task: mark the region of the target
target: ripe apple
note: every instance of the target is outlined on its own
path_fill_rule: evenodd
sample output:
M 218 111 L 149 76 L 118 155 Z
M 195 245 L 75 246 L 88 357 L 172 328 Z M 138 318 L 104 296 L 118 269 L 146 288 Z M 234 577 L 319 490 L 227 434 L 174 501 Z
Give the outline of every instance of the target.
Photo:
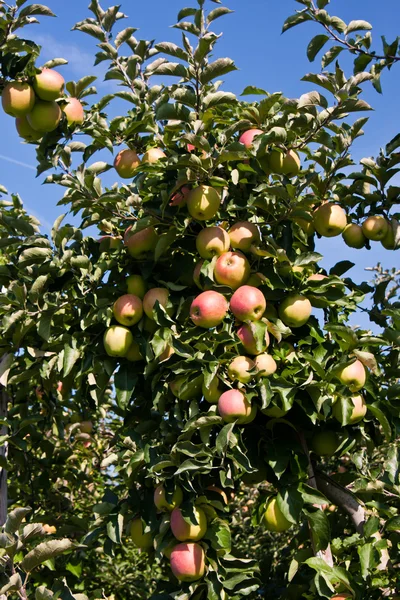
M 389 224 L 387 220 L 382 215 L 368 217 L 362 224 L 362 231 L 366 238 L 373 241 L 380 241 L 385 238 L 388 232 L 389 228 Z
M 141 518 L 137 517 L 132 521 L 130 529 L 130 534 L 133 542 L 136 546 L 142 550 L 149 550 L 153 545 L 153 536 L 150 532 L 144 533 L 143 529 L 143 524 Z
M 114 318 L 121 324 L 129 327 L 134 325 L 139 322 L 143 315 L 143 307 L 142 300 L 137 296 L 130 294 L 125 294 L 116 300 L 113 306 L 113 310 Z
M 132 344 L 131 345 L 128 350 L 127 355 L 126 353 L 125 358 L 131 362 L 138 362 L 143 360 L 144 359 L 140 349 L 140 347 L 137 341 L 133 340 Z
M 334 455 L 337 450 L 339 446 L 340 442 L 339 438 L 336 432 L 329 430 L 316 433 L 313 437 L 311 441 L 311 447 L 314 452 L 320 456 L 326 456 L 330 457 Z
M 341 368 L 336 374 L 341 383 L 349 387 L 350 391 L 354 392 L 358 391 L 365 385 L 366 379 L 366 373 L 364 365 L 358 359 L 352 363 Z
M 263 523 L 268 531 L 281 532 L 285 531 L 293 525 L 286 518 L 283 514 L 278 505 L 276 497 L 272 497 L 266 504 L 266 510 L 263 517 Z
M 125 327 L 118 325 L 113 325 L 105 331 L 103 339 L 104 347 L 106 352 L 109 356 L 120 357 L 125 357 L 134 340 L 131 331 Z
M 114 250 L 120 247 L 120 246 L 122 239 L 120 236 L 116 236 L 106 235 L 108 236 L 103 236 L 98 239 L 100 252 L 107 252 L 111 250 Z
M 347 600 L 352 598 L 353 597 L 349 594 L 345 593 L 341 593 L 341 594 L 333 596 L 331 599 L 332 600 Z
M 250 129 L 243 132 L 239 138 L 239 143 L 241 143 L 247 148 L 251 148 L 255 137 L 264 133 L 262 130 L 254 128 L 255 129 Z
M 147 150 L 142 159 L 142 163 L 154 164 L 155 163 L 162 158 L 166 158 L 166 154 L 159 148 L 149 148 L 151 149 Z
M 62 110 L 66 116 L 68 125 L 70 127 L 75 125 L 82 124 L 85 118 L 85 114 L 84 109 L 80 101 L 76 98 L 66 98 L 66 103 L 62 108 Z
M 249 383 L 253 379 L 254 375 L 250 373 L 255 367 L 255 362 L 249 358 L 244 356 L 238 356 L 232 360 L 228 367 L 228 375 L 232 381 L 238 381 L 242 383 Z
M 173 575 L 180 581 L 191 582 L 195 581 L 203 577 L 205 570 L 205 554 L 202 546 L 196 543 L 183 543 L 175 545 L 171 553 L 170 564 Z
M 135 258 L 141 259 L 148 253 L 154 250 L 157 244 L 158 239 L 158 235 L 154 227 L 150 226 L 139 231 L 131 233 L 131 228 L 127 229 L 124 236 L 124 242 L 130 255 Z
M 308 221 L 307 219 L 299 217 L 295 217 L 294 216 L 293 221 L 299 225 L 299 226 L 308 237 L 314 234 L 315 230 L 313 222 L 313 220 Z
M 83 433 L 89 434 L 92 433 L 93 429 L 93 425 L 92 421 L 88 420 L 80 422 L 79 427 L 80 431 Z
M 230 423 L 236 421 L 242 425 L 251 414 L 252 408 L 251 404 L 242 392 L 234 389 L 230 389 L 221 395 L 218 401 L 218 411 L 223 420 L 227 423 Z
M 29 142 L 34 142 L 40 140 L 43 134 L 35 130 L 31 127 L 28 121 L 26 116 L 16 118 L 16 128 L 18 133 L 20 137 Z
M 170 501 L 167 500 L 164 486 L 161 484 L 155 489 L 154 496 L 154 501 L 155 505 L 160 512 L 166 511 L 171 512 L 174 508 L 179 507 L 183 500 L 183 495 L 182 491 L 180 487 L 176 487 L 174 492 L 172 498 L 170 496 Z
M 34 106 L 35 102 L 35 95 L 31 86 L 27 83 L 16 81 L 7 84 L 2 93 L 2 106 L 5 113 L 14 117 L 23 117 L 30 113 Z
M 222 393 L 222 389 L 220 387 L 220 381 L 216 375 L 211 381 L 207 387 L 203 381 L 202 392 L 204 397 L 209 403 L 213 404 L 217 403 Z
M 285 299 L 284 299 L 279 308 L 279 316 L 283 323 L 289 327 L 294 328 L 300 327 L 307 323 L 312 311 L 312 306 L 310 302 L 306 297 L 299 294 L 291 294 Z
M 201 508 L 194 506 L 193 508 L 193 512 L 197 525 L 187 521 L 185 519 L 180 508 L 174 508 L 171 514 L 170 524 L 173 535 L 180 541 L 198 541 L 203 538 L 207 530 L 207 519 L 205 513 Z
M 187 205 L 189 214 L 195 219 L 202 221 L 211 220 L 217 213 L 221 203 L 220 193 L 215 189 L 209 186 L 201 185 L 190 191 L 187 197 Z
M 145 295 L 143 299 L 143 308 L 145 313 L 150 319 L 154 320 L 153 311 L 154 306 L 157 300 L 160 305 L 167 309 L 167 307 L 169 296 L 169 290 L 166 288 L 156 287 L 158 288 L 151 288 Z
M 346 244 L 347 245 L 352 248 L 361 249 L 365 247 L 366 239 L 363 232 L 362 227 L 355 223 L 351 223 L 346 226 L 342 234 L 343 239 Z
M 144 279 L 141 275 L 134 274 L 127 277 L 126 282 L 128 294 L 132 294 L 139 297 L 142 301 L 147 291 L 147 285 Z
M 173 195 L 169 204 L 171 206 L 180 206 L 185 204 L 187 200 L 187 197 L 191 190 L 191 188 L 187 186 L 182 186 L 180 190 L 178 191 Z
M 65 81 L 61 74 L 54 70 L 45 68 L 42 72 L 36 75 L 34 79 L 33 86 L 37 96 L 42 100 L 47 101 L 53 101 L 59 98 L 63 93 Z
M 347 219 L 346 212 L 338 205 L 330 202 L 326 202 L 314 211 L 314 226 L 316 230 L 321 236 L 328 237 L 334 237 L 340 235 L 347 225 Z
M 363 395 L 357 394 L 359 395 L 352 396 L 350 400 L 354 408 L 353 409 L 347 424 L 355 424 L 363 419 L 367 411 L 367 406 L 364 399 Z M 342 403 L 339 398 L 335 403 L 332 410 L 332 415 L 342 424 L 344 420 L 344 408 Z
M 61 110 L 58 104 L 53 101 L 49 102 L 41 101 L 36 101 L 36 102 L 32 110 L 27 116 L 28 123 L 33 129 L 39 132 L 50 132 L 56 129 L 61 119 Z
M 219 494 L 222 498 L 224 503 L 227 504 L 228 504 L 228 497 L 225 491 L 218 487 L 214 485 L 211 485 L 206 488 L 207 491 L 211 491 Z
M 243 323 L 239 329 L 237 330 L 237 334 L 246 352 L 252 355 L 256 355 L 264 353 L 270 342 L 269 334 L 267 329 L 265 326 L 265 332 L 262 346 L 257 347 L 257 345 L 254 328 L 256 326 L 249 323 Z
M 216 226 L 211 227 L 207 227 L 201 230 L 196 239 L 196 248 L 201 257 L 205 259 L 211 259 L 215 256 L 219 256 L 223 253 L 229 250 L 230 244 L 230 239 L 228 234 L 222 227 Z
M 235 290 L 242 285 L 246 283 L 250 275 L 250 265 L 246 257 L 240 252 L 225 252 L 219 256 L 215 264 L 214 271 L 214 276 L 217 283 L 228 286 Z
M 256 355 L 255 361 L 255 365 L 258 370 L 257 377 L 266 377 L 271 375 L 276 372 L 277 368 L 276 362 L 272 356 L 266 353 Z
M 253 244 L 258 244 L 261 240 L 260 232 L 256 224 L 248 221 L 242 221 L 234 224 L 229 231 L 230 243 L 233 249 L 248 252 Z
M 190 308 L 190 318 L 195 325 L 207 329 L 213 328 L 222 323 L 228 311 L 228 302 L 222 294 L 211 290 L 208 290 L 197 296 L 193 301 Z
M 292 177 L 298 175 L 300 168 L 301 163 L 298 155 L 294 150 L 289 150 L 285 152 L 281 152 L 277 150 L 272 150 L 268 157 L 268 165 L 270 170 L 274 173 L 283 174 Z
M 135 150 L 128 149 L 124 149 L 119 152 L 116 156 L 114 162 L 114 167 L 121 178 L 126 179 L 131 179 L 134 175 L 137 168 L 140 164 L 140 160 Z
M 254 286 L 244 285 L 237 289 L 232 296 L 230 303 L 230 309 L 236 318 L 241 321 L 256 321 L 262 318 L 266 308 L 266 301 L 262 292 Z
M 388 230 L 385 236 L 381 241 L 381 244 L 385 249 L 390 250 L 394 250 L 395 248 L 395 232 L 393 226 L 391 222 L 388 222 Z

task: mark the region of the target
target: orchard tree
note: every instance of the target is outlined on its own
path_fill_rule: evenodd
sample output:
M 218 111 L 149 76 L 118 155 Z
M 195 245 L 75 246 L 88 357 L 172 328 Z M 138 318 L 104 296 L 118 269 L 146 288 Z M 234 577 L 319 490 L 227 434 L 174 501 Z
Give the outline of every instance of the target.
M 398 588 L 399 418 L 399 308 L 397 275 L 379 272 L 376 281 L 357 283 L 344 276 L 354 263 L 340 261 L 327 272 L 319 266 L 322 256 L 315 251 L 316 236 L 340 237 L 352 248 L 369 248 L 378 243 L 393 251 L 400 246 L 398 187 L 390 184 L 400 162 L 400 133 L 375 158 L 364 158 L 357 168 L 349 152 L 369 119 L 357 116 L 372 109 L 362 98 L 362 85 L 369 81 L 380 91 L 380 73 L 400 60 L 397 43 L 384 40 L 382 54 L 372 49 L 371 25 L 362 20 L 346 23 L 326 11 L 327 0 L 297 0 L 304 7 L 284 23 L 284 31 L 309 20 L 325 29 L 311 40 L 306 53 L 312 62 L 325 45 L 321 71 L 303 77 L 316 87 L 296 100 L 249 85 L 240 98 L 222 89 L 221 77 L 237 69 L 230 58 L 215 58 L 220 18 L 232 12 L 217 0 L 180 10 L 175 28 L 182 32 L 181 45 L 135 39 L 136 28 L 118 28 L 125 15 L 117 5 L 104 10 L 96 0 L 89 5 L 91 16 L 73 27 L 97 40 L 96 64 L 107 63 L 106 80 L 116 80 L 115 92 L 88 104 L 89 96 L 97 94 L 90 74 L 77 82 L 65 82 L 59 70 L 63 58 L 40 64 L 40 46 L 17 36 L 20 28 L 52 13 L 47 7 L 18 0 L 15 7 L 0 1 L 1 92 L 4 112 L 16 119 L 16 134 L 37 147 L 38 175 L 66 190 L 59 203 L 69 211 L 56 219 L 49 237 L 41 234 L 38 221 L 26 214 L 17 194 L 1 202 L 0 235 L 2 426 L 1 487 L 1 595 L 12 598 L 181 598 L 356 598 L 393 597 Z M 348 320 L 369 293 L 374 305 L 367 312 L 380 333 L 351 327 Z M 326 70 L 344 50 L 355 56 L 354 73 L 347 78 L 337 61 L 331 71 Z M 124 115 L 109 119 L 105 110 L 115 101 L 127 103 Z M 113 169 L 114 185 L 106 187 L 100 175 Z M 66 222 L 68 212 L 81 220 L 79 228 Z M 110 152 L 110 162 L 95 159 L 101 150 Z M 99 238 L 84 233 L 91 225 L 99 228 Z

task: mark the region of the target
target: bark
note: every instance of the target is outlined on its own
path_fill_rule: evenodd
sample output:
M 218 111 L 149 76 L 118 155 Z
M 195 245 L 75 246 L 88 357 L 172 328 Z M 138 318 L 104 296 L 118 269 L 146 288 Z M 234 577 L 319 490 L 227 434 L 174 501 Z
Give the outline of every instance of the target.
M 8 495 L 7 492 L 7 473 L 6 468 L 0 467 L 0 526 L 4 526 L 7 516 Z M 7 417 L 7 409 L 8 397 L 4 388 L 0 388 L 0 419 Z M 0 448 L 0 456 L 6 459 L 8 455 L 8 444 L 6 441 Z M 7 428 L 3 424 L 0 428 L 0 436 L 7 435 Z
M 365 511 L 362 505 L 351 492 L 336 482 L 324 473 L 317 471 L 316 474 L 316 483 L 319 489 L 332 503 L 340 508 L 348 514 L 352 520 L 355 527 L 356 532 L 363 536 L 363 534 L 365 519 Z

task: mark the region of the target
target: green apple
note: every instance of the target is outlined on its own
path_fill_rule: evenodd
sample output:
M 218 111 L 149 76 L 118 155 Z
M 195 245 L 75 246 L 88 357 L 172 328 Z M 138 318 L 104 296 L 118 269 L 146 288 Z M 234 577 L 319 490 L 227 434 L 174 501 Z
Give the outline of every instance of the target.
M 159 511 L 166 511 L 171 512 L 174 508 L 179 507 L 183 500 L 183 495 L 181 487 L 176 487 L 174 492 L 172 496 L 169 501 L 167 500 L 166 493 L 164 486 L 161 484 L 155 489 L 154 496 L 154 501 L 155 505 Z
M 142 301 L 148 289 L 146 283 L 144 279 L 141 275 L 134 274 L 127 277 L 126 283 L 128 294 L 132 294 L 139 297 Z
M 266 509 L 262 521 L 266 529 L 270 531 L 279 532 L 284 532 L 292 526 L 292 523 L 287 520 L 280 509 L 278 505 L 276 496 L 269 499 L 266 505 Z
M 385 217 L 379 215 L 377 216 L 370 216 L 363 222 L 362 227 L 363 234 L 370 240 L 375 241 L 380 241 L 384 239 L 388 233 L 389 229 L 389 224 Z
M 312 311 L 312 306 L 310 302 L 306 297 L 299 294 L 291 294 L 280 304 L 279 311 L 279 316 L 285 325 L 291 328 L 295 328 L 303 326 L 308 321 Z
M 354 223 L 352 223 L 347 225 L 342 234 L 343 239 L 348 246 L 352 248 L 361 249 L 365 247 L 366 239 L 363 232 L 362 227 Z
M 53 69 L 44 68 L 41 72 L 35 76 L 33 86 L 37 96 L 42 100 L 47 101 L 53 101 L 59 98 L 63 93 L 65 81 L 62 75 Z
M 245 356 L 238 356 L 229 363 L 228 369 L 228 375 L 232 381 L 238 381 L 242 383 L 249 383 L 255 376 L 249 372 L 255 369 L 255 362 L 249 358 Z
M 215 256 L 219 256 L 223 253 L 229 250 L 230 244 L 230 238 L 227 232 L 222 227 L 216 226 L 211 227 L 207 227 L 201 230 L 196 239 L 196 247 L 198 252 L 203 259 L 211 259 Z
M 130 528 L 130 534 L 133 542 L 136 546 L 142 550 L 149 550 L 153 545 L 153 535 L 149 532 L 144 533 L 143 523 L 140 517 L 136 517 L 132 522 Z
M 120 177 L 124 179 L 131 179 L 134 175 L 137 169 L 141 163 L 139 158 L 135 150 L 128 149 L 124 149 L 119 152 L 115 158 L 114 163 L 114 167 Z
M 330 202 L 326 202 L 314 211 L 314 226 L 316 230 L 321 236 L 328 237 L 334 237 L 340 235 L 347 225 L 347 217 L 346 213 L 341 206 Z
M 311 442 L 311 448 L 317 455 L 321 456 L 325 456 L 329 457 L 334 455 L 338 448 L 340 443 L 339 437 L 336 432 L 329 430 L 318 432 L 313 436 Z
M 105 351 L 109 356 L 118 357 L 125 357 L 134 340 L 131 331 L 125 327 L 118 325 L 113 325 L 105 331 L 103 340 Z
M 35 103 L 35 95 L 31 86 L 27 83 L 16 81 L 6 84 L 2 93 L 2 106 L 5 113 L 14 117 L 24 117 L 32 111 Z
M 215 189 L 209 186 L 201 185 L 189 192 L 187 196 L 187 207 L 190 215 L 195 219 L 201 221 L 211 220 L 217 213 L 220 207 L 221 201 L 220 193 Z

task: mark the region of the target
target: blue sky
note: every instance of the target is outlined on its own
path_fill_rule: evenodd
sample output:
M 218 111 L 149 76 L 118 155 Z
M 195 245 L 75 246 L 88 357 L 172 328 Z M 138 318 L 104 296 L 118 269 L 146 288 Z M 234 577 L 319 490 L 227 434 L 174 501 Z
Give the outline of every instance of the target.
M 321 32 L 312 24 L 303 25 L 280 35 L 284 19 L 301 6 L 293 0 L 231 0 L 224 3 L 236 12 L 215 23 L 215 30 L 225 32 L 216 49 L 215 56 L 228 56 L 234 59 L 240 70 L 226 77 L 225 88 L 239 94 L 248 85 L 260 86 L 270 92 L 281 91 L 288 97 L 297 97 L 313 88 L 312 84 L 301 82 L 301 77 L 308 72 L 319 71 L 318 59 L 313 63 L 309 63 L 306 56 L 306 46 L 311 37 Z M 87 74 L 96 74 L 101 78 L 104 70 L 100 67 L 92 68 L 93 58 L 96 48 L 96 40 L 79 32 L 70 32 L 74 23 L 90 15 L 87 9 L 88 0 L 48 0 L 47 5 L 58 15 L 57 19 L 43 18 L 41 24 L 24 29 L 24 36 L 43 44 L 43 61 L 60 56 L 69 60 L 69 65 L 59 68 L 65 78 L 76 80 Z M 2 112 L 0 118 L 0 182 L 10 191 L 20 194 L 28 210 L 40 219 L 45 233 L 62 210 L 56 205 L 63 193 L 62 188 L 42 185 L 43 177 L 35 178 L 35 146 L 22 144 L 15 131 L 13 120 Z M 378 95 L 368 83 L 364 98 L 375 108 L 365 129 L 366 135 L 358 140 L 352 153 L 356 161 L 363 157 L 375 155 L 399 131 L 398 100 L 400 89 L 399 66 L 383 76 L 383 96 Z M 121 8 L 130 18 L 120 22 L 124 28 L 129 25 L 139 28 L 136 37 L 161 41 L 180 41 L 180 32 L 169 27 L 174 23 L 178 10 L 184 6 L 194 4 L 194 0 L 149 0 L 145 2 L 126 0 Z M 397 27 L 400 21 L 400 5 L 398 0 L 386 0 L 382 3 L 375 0 L 332 0 L 328 7 L 331 14 L 336 14 L 347 22 L 357 18 L 369 21 L 374 25 L 373 36 L 379 49 L 382 33 L 390 43 L 398 33 Z M 386 266 L 391 267 L 398 263 L 398 254 L 385 250 L 378 244 L 374 244 L 372 251 L 350 249 L 339 238 L 319 240 L 317 248 L 325 257 L 322 265 L 327 269 L 341 259 L 351 260 L 357 264 L 348 275 L 358 281 L 370 275 L 363 272 L 364 268 L 380 261 Z M 101 83 L 101 79 L 96 84 L 100 93 L 110 93 L 114 88 L 115 82 Z M 341 61 L 350 75 L 350 63 L 341 57 Z M 111 6 L 113 2 L 103 1 L 103 7 Z M 358 322 L 366 324 L 361 317 Z M 117 106 L 122 111 L 123 103 Z

